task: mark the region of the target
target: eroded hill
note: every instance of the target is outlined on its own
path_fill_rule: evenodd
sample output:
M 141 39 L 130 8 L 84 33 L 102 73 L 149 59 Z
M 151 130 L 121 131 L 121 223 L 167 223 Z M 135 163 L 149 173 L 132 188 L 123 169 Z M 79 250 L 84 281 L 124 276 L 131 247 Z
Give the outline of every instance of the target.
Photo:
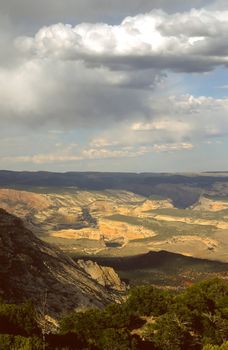
M 165 250 L 201 258 L 216 260 L 228 261 L 228 198 L 213 195 L 201 196 L 198 202 L 188 209 L 181 209 L 175 208 L 171 200 L 154 196 L 149 198 L 126 191 L 117 190 L 95 191 L 84 191 L 73 188 L 61 188 L 56 192 L 47 188 L 43 188 L 35 191 L 24 191 L 12 189 L 0 189 L 0 203 L 1 207 L 23 219 L 26 226 L 31 229 L 40 237 L 45 240 L 56 244 L 65 250 L 71 253 L 83 255 L 121 256 L 142 254 L 151 250 Z

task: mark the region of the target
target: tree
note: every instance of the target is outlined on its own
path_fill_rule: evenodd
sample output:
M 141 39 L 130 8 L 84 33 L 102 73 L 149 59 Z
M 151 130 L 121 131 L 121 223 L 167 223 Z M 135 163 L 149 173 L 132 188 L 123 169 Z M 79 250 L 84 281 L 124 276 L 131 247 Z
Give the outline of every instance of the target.
M 203 347 L 203 350 L 228 350 L 228 342 L 224 342 L 221 346 L 208 344 Z
M 148 315 L 159 316 L 167 312 L 169 305 L 173 298 L 170 292 L 156 288 L 153 286 L 143 286 L 141 287 L 137 287 L 132 290 L 128 299 L 126 303 L 126 308 L 132 311 L 136 312 L 140 315 Z
M 3 350 L 42 350 L 42 343 L 40 339 L 35 337 L 26 337 L 1 334 L 0 335 L 0 349 Z
M 148 326 L 144 334 L 145 338 L 155 344 L 158 349 L 167 350 L 184 350 L 188 349 L 188 350 L 192 349 L 196 350 L 200 348 L 199 344 L 196 344 L 195 340 L 188 323 L 178 317 L 174 314 L 170 313 L 166 313 L 166 314 L 159 317 L 155 323 Z
M 28 301 L 28 302 L 21 304 L 17 305 L 13 304 L 6 304 L 0 303 L 0 333 L 19 335 L 26 336 L 28 335 L 39 334 L 39 327 L 36 320 L 36 311 L 32 302 Z
M 98 342 L 98 345 L 99 349 L 104 350 L 136 350 L 138 349 L 137 344 L 137 340 L 130 334 L 129 330 L 125 329 L 121 329 L 107 328 L 102 333 L 100 338 Z

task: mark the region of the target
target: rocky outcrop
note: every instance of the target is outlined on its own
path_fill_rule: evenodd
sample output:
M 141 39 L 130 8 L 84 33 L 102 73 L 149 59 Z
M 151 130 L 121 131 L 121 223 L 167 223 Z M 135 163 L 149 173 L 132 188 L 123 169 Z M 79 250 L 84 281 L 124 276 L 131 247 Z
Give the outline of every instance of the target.
M 91 276 L 92 279 L 96 281 L 103 286 L 112 290 L 122 291 L 126 291 L 126 284 L 120 280 L 119 276 L 118 275 L 114 270 L 113 268 L 99 265 L 97 263 L 90 260 L 81 260 L 81 259 L 77 261 L 78 264 L 82 269 L 84 271 Z
M 221 197 L 219 200 L 207 198 L 203 196 L 201 196 L 199 200 L 192 208 L 195 210 L 200 210 L 216 212 L 228 209 L 228 200 Z
M 228 229 L 228 221 L 221 220 L 217 220 L 209 219 L 208 220 L 204 219 L 198 219 L 191 217 L 172 216 L 168 215 L 154 215 L 153 218 L 159 221 L 178 222 L 183 222 L 183 223 L 196 225 L 209 226 L 215 227 L 221 229 Z
M 47 310 L 50 315 L 57 315 L 64 312 L 83 307 L 94 306 L 101 307 L 110 302 L 121 301 L 125 290 L 114 271 L 109 276 L 108 270 L 101 268 L 104 273 L 103 279 L 99 278 L 93 279 L 93 274 L 88 272 L 58 249 L 38 239 L 31 231 L 26 228 L 21 220 L 0 208 L 0 295 L 6 302 L 22 302 L 30 298 L 37 305 L 41 304 L 45 295 L 47 294 Z M 105 287 L 113 281 L 112 288 Z M 105 276 L 110 279 L 105 284 Z M 99 265 L 95 269 L 99 272 Z M 113 287 L 116 282 L 116 288 Z

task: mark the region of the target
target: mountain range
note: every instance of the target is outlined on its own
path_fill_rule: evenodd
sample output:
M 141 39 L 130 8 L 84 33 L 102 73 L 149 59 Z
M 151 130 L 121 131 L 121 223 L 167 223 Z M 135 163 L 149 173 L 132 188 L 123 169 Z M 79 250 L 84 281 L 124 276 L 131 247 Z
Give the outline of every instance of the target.
M 111 189 L 126 190 L 143 196 L 158 195 L 164 198 L 171 198 L 175 206 L 179 208 L 183 208 L 188 207 L 196 202 L 202 193 L 209 193 L 223 196 L 228 194 L 228 172 L 217 172 L 193 174 L 189 173 L 178 174 L 166 173 L 128 173 L 98 172 L 75 172 L 57 173 L 42 171 L 34 172 L 22 171 L 22 172 L 2 170 L 0 173 L 0 187 L 19 187 L 23 188 L 34 187 L 50 187 L 54 190 L 65 187 L 73 187 L 85 190 L 102 190 Z

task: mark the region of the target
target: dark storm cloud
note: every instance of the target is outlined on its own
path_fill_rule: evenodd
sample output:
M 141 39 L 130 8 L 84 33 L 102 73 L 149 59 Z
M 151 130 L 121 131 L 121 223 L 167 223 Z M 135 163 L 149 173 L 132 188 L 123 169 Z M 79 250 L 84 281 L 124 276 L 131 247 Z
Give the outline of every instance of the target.
M 82 21 L 107 20 L 114 22 L 118 19 L 127 16 L 150 11 L 154 8 L 161 8 L 170 13 L 178 11 L 183 11 L 194 7 L 196 8 L 201 7 L 211 2 L 210 0 L 192 0 L 190 4 L 188 2 L 181 0 L 127 0 L 117 0 L 113 1 L 109 0 L 42 0 L 38 1 L 30 0 L 7 0 L 9 1 L 1 0 L 0 5 L 1 13 L 5 16 L 10 17 L 12 21 L 20 26 L 23 30 L 27 29 L 38 28 L 37 26 L 59 22 L 59 21 L 67 23 L 77 23 Z

